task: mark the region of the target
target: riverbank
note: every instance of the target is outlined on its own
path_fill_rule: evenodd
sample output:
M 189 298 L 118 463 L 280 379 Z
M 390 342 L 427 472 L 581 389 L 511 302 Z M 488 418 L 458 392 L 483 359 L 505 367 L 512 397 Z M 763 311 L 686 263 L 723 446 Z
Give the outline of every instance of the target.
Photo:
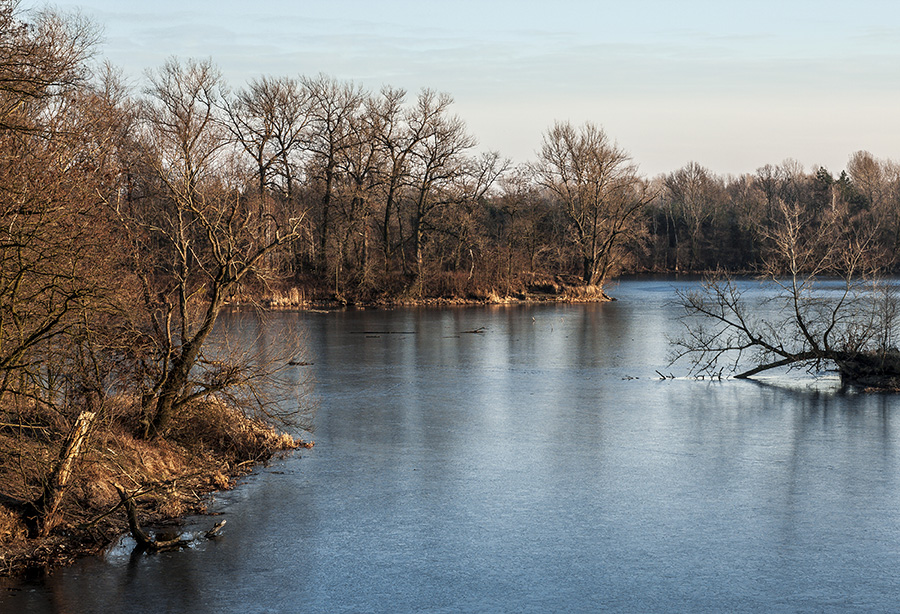
M 450 306 L 558 302 L 562 303 L 599 302 L 614 300 L 606 294 L 602 285 L 585 285 L 577 277 L 556 275 L 536 277 L 511 289 L 501 290 L 491 286 L 481 287 L 476 285 L 465 288 L 439 288 L 429 293 L 416 293 L 406 289 L 381 290 L 336 292 L 315 283 L 288 286 L 278 289 L 269 288 L 260 298 L 238 296 L 235 305 L 255 304 L 271 310 L 320 308 L 329 309 L 348 307 L 368 308 L 410 306 Z
M 68 565 L 80 556 L 98 554 L 115 538 L 129 531 L 126 508 L 115 486 L 120 485 L 135 499 L 138 522 L 144 526 L 174 525 L 184 515 L 205 513 L 208 493 L 231 488 L 235 479 L 272 457 L 309 444 L 273 430 L 270 426 L 247 418 L 238 410 L 217 402 L 198 403 L 178 420 L 165 439 L 146 440 L 136 436 L 141 430 L 135 401 L 119 399 L 106 406 L 88 438 L 63 497 L 59 524 L 45 537 L 36 537 L 34 527 L 28 525 L 29 505 L 38 501 L 65 439 L 73 428 L 72 420 L 45 408 L 7 408 L 3 415 L 16 417 L 0 425 L 0 576 L 10 576 Z M 491 291 L 414 297 L 410 293 L 346 296 L 330 294 L 320 286 L 313 291 L 294 287 L 257 300 L 236 301 L 235 306 L 253 304 L 273 310 L 358 307 L 439 306 L 557 302 L 601 302 L 611 300 L 600 286 L 585 286 L 576 279 L 558 277 L 536 279 L 518 292 L 501 294 Z
M 60 524 L 46 537 L 30 537 L 22 510 L 39 496 L 51 460 L 56 458 L 67 426 L 58 416 L 32 408 L 21 411 L 19 424 L 4 424 L 0 430 L 0 576 L 23 575 L 69 564 L 80 556 L 97 554 L 114 539 L 129 530 L 125 511 L 114 485 L 119 483 L 135 497 L 138 521 L 145 526 L 171 525 L 184 515 L 205 513 L 208 493 L 231 488 L 235 480 L 276 455 L 312 445 L 280 432 L 221 402 L 203 402 L 194 405 L 174 426 L 167 438 L 148 441 L 136 438 L 137 416 L 127 403 L 108 412 L 89 437 L 62 503 Z

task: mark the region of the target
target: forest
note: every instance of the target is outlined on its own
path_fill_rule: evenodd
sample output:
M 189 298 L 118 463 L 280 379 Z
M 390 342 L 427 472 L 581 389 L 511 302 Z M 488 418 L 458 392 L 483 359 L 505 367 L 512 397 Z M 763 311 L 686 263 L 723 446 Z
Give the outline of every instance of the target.
M 644 178 L 627 152 L 598 125 L 559 123 L 546 129 L 533 162 L 514 166 L 498 152 L 481 153 L 462 118 L 454 114 L 452 96 L 427 89 L 413 95 L 386 85 L 376 93 L 326 75 L 289 77 L 260 76 L 244 86 L 230 89 L 211 60 L 172 60 L 147 74 L 139 93 L 128 89 L 117 69 L 97 62 L 96 32 L 90 24 L 57 18 L 51 33 L 38 28 L 18 39 L 8 22 L 2 84 L 4 278 L 19 279 L 20 270 L 61 273 L 57 260 L 78 264 L 65 284 L 38 284 L 56 298 L 107 285 L 110 279 L 136 287 L 178 277 L 188 294 L 202 286 L 208 292 L 206 260 L 241 259 L 241 273 L 218 290 L 222 303 L 331 301 L 345 305 L 434 299 L 502 300 L 565 284 L 601 287 L 616 274 L 652 272 L 756 271 L 766 256 L 768 234 L 782 203 L 875 231 L 883 270 L 893 271 L 900 232 L 900 166 L 860 150 L 837 177 L 825 168 L 807 170 L 791 159 L 738 176 L 720 176 L 695 161 L 660 177 Z
M 597 124 L 559 122 L 547 128 L 531 162 L 517 165 L 480 145 L 454 110 L 451 95 L 428 89 L 413 93 L 386 85 L 376 92 L 330 76 L 260 76 L 246 84 L 230 87 L 212 60 L 174 59 L 147 73 L 139 88 L 128 87 L 122 73 L 99 58 L 99 29 L 91 21 L 48 11 L 24 15 L 9 0 L 0 4 L 0 428 L 4 434 L 3 467 L 22 478 L 12 492 L 30 535 L 48 536 L 63 520 L 60 506 L 90 434 L 114 422 L 140 442 L 173 437 L 201 401 L 223 403 L 267 424 L 291 420 L 294 412 L 258 393 L 272 370 L 237 352 L 226 356 L 210 351 L 207 342 L 222 311 L 236 306 L 285 307 L 534 300 L 604 300 L 603 286 L 617 275 L 649 273 L 756 272 L 770 268 L 784 211 L 801 212 L 809 228 L 839 226 L 867 239 L 866 255 L 874 271 L 896 272 L 900 223 L 900 165 L 859 150 L 839 174 L 787 160 L 738 176 L 721 176 L 694 161 L 659 177 L 644 177 L 625 149 Z M 42 432 L 54 453 L 25 455 L 24 443 Z

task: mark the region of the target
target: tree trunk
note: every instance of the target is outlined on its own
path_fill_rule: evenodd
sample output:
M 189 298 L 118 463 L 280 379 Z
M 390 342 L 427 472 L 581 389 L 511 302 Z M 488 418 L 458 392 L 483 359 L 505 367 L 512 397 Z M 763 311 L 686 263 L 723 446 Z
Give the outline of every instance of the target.
M 222 302 L 220 291 L 216 291 L 207 310 L 203 323 L 192 339 L 182 346 L 181 353 L 175 360 L 157 397 L 154 416 L 146 422 L 144 433 L 144 439 L 156 438 L 164 435 L 169 428 L 181 395 L 188 382 L 190 372 L 199 357 L 201 348 L 212 330 L 221 308 Z
M 331 162 L 325 169 L 325 185 L 324 192 L 321 203 L 322 211 L 322 223 L 320 239 L 320 252 L 319 256 L 320 270 L 324 272 L 327 271 L 327 250 L 330 220 L 330 208 L 333 186 L 333 177 L 334 173 Z
M 191 545 L 192 540 L 178 537 L 170 540 L 158 540 L 152 537 L 141 528 L 137 518 L 137 512 L 134 500 L 134 495 L 129 494 L 120 484 L 114 483 L 114 487 L 118 493 L 121 501 L 125 508 L 130 532 L 139 548 L 152 552 L 180 549 Z M 214 525 L 212 529 L 205 533 L 205 537 L 213 538 L 227 522 L 223 520 Z
M 392 252 L 390 238 L 390 217 L 393 206 L 395 187 L 393 180 L 389 187 L 387 198 L 385 202 L 384 221 L 381 234 L 382 246 L 382 250 L 384 254 L 385 264 L 385 273 L 389 273 L 391 268 L 391 262 Z
M 421 297 L 424 281 L 424 259 L 422 247 L 421 220 L 418 217 L 414 222 L 414 242 L 416 265 L 416 286 L 418 290 L 418 293 Z
M 583 280 L 585 284 L 590 285 L 593 283 L 594 275 L 594 261 L 590 258 L 586 256 L 583 256 Z

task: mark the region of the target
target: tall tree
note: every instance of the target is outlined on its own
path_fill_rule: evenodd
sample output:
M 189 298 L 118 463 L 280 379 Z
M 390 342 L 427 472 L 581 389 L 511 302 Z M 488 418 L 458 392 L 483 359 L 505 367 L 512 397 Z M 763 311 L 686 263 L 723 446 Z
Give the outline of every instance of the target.
M 337 242 L 336 266 L 339 271 L 345 262 L 352 258 L 355 262 L 347 262 L 348 266 L 356 269 L 358 273 L 357 285 L 364 288 L 371 283 L 370 240 L 373 212 L 377 190 L 383 181 L 384 165 L 384 152 L 378 138 L 381 126 L 378 115 L 372 116 L 372 105 L 370 101 L 354 114 L 348 125 L 348 145 L 339 151 L 337 168 L 343 180 L 339 203 L 340 220 L 342 227 Z M 335 270 L 335 291 L 339 292 L 339 272 Z
M 457 202 L 460 192 L 453 190 L 466 173 L 464 153 L 475 145 L 475 140 L 466 131 L 465 123 L 458 117 L 448 113 L 453 100 L 448 94 L 440 94 L 426 89 L 421 92 L 409 117 L 410 130 L 413 134 L 421 135 L 412 151 L 410 178 L 411 202 L 412 249 L 415 263 L 415 293 L 421 293 L 424 281 L 425 241 L 430 230 L 429 221 L 434 212 L 444 206 Z
M 304 144 L 311 119 L 309 108 L 309 93 L 297 79 L 262 77 L 251 81 L 248 87 L 226 101 L 227 125 L 236 142 L 253 161 L 256 170 L 258 195 L 262 198 L 279 177 L 283 182 L 283 195 L 290 199 L 293 191 L 294 173 L 291 160 L 294 153 Z
M 391 231 L 393 217 L 397 211 L 402 195 L 404 184 L 408 175 L 410 154 L 421 138 L 421 131 L 417 132 L 412 131 L 407 123 L 408 115 L 404 105 L 406 90 L 383 87 L 379 97 L 370 99 L 367 115 L 370 119 L 373 137 L 377 143 L 383 159 L 383 176 L 380 182 L 382 190 L 382 201 L 379 228 L 385 272 L 390 271 L 394 252 L 394 242 Z
M 117 336 L 123 318 L 121 297 L 128 276 L 121 266 L 121 246 L 112 226 L 105 199 L 118 188 L 117 148 L 123 147 L 126 121 L 119 108 L 121 89 L 110 77 L 91 82 L 88 66 L 96 39 L 96 28 L 84 19 L 46 11 L 35 14 L 30 24 L 20 19 L 15 1 L 0 3 L 0 411 L 4 423 L 27 423 L 28 412 L 46 412 L 68 431 L 55 455 L 40 462 L 46 466 L 39 493 L 23 510 L 31 532 L 46 536 L 59 520 L 58 511 L 91 428 L 100 415 L 107 392 L 112 388 L 111 375 L 119 366 L 114 356 L 123 346 L 124 335 Z
M 620 249 L 634 234 L 638 225 L 639 214 L 650 198 L 645 192 L 627 153 L 611 141 L 602 129 L 589 122 L 577 129 L 569 123 L 557 123 L 545 133 L 538 160 L 533 167 L 536 181 L 556 198 L 570 225 L 572 242 L 581 257 L 583 283 L 600 286 L 619 263 Z
M 691 162 L 680 169 L 666 176 L 667 201 L 677 217 L 682 220 L 688 234 L 688 247 L 687 270 L 695 270 L 701 259 L 701 246 L 704 236 L 704 224 L 715 216 L 722 189 L 709 170 L 695 162 Z
M 296 239 L 301 220 L 287 214 L 261 216 L 258 207 L 251 206 L 228 179 L 226 160 L 220 155 L 228 137 L 216 111 L 220 106 L 222 82 L 219 72 L 209 61 L 169 61 L 158 72 L 151 74 L 144 114 L 147 151 L 160 191 L 148 206 L 136 205 L 122 217 L 138 250 L 133 261 L 144 283 L 144 297 L 152 322 L 155 361 L 144 397 L 145 437 L 164 435 L 178 411 L 192 400 L 233 386 L 241 374 L 230 365 L 219 362 L 207 362 L 199 372 L 195 369 L 201 362 L 203 348 L 224 305 L 257 270 L 266 255 Z M 277 227 L 268 239 L 262 227 L 273 221 Z
M 341 151 L 352 144 L 353 133 L 351 126 L 354 117 L 365 101 L 365 95 L 359 87 L 350 82 L 342 82 L 324 75 L 311 79 L 304 79 L 303 83 L 310 96 L 313 122 L 313 133 L 309 148 L 313 153 L 311 164 L 312 174 L 319 180 L 321 187 L 319 237 L 319 254 L 320 268 L 324 271 L 326 267 L 332 228 L 332 203 L 337 179 L 336 174 Z
M 62 333 L 76 321 L 82 298 L 95 293 L 94 281 L 81 277 L 94 241 L 88 238 L 96 228 L 91 215 L 77 215 L 91 213 L 91 182 L 76 180 L 86 159 L 79 131 L 90 129 L 86 115 L 79 115 L 80 90 L 87 85 L 88 72 L 85 63 L 93 52 L 97 29 L 81 18 L 68 20 L 52 12 L 39 13 L 33 23 L 21 22 L 16 2 L 0 3 L 0 222 L 0 397 L 12 372 L 33 363 L 32 353 L 44 342 Z

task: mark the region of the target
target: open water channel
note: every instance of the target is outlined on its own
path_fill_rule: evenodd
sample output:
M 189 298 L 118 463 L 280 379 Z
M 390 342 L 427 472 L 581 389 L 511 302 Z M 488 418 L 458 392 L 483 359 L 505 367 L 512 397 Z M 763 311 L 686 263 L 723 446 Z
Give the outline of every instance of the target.
M 181 552 L 132 556 L 127 539 L 103 558 L 86 560 L 32 583 L 6 585 L 0 594 L 0 612 L 58 613 L 519 612 L 833 612 L 896 611 L 900 594 L 900 395 L 838 393 L 828 384 L 738 381 L 660 380 L 655 370 L 684 375 L 686 366 L 667 367 L 668 337 L 680 332 L 673 288 L 690 282 L 626 281 L 608 289 L 619 301 L 605 304 L 511 306 L 275 313 L 263 325 L 254 314 L 231 314 L 224 327 L 267 348 L 299 335 L 306 342 L 309 362 L 316 385 L 316 447 L 257 471 L 210 506 L 228 520 L 222 537 Z M 187 530 L 208 527 L 213 519 L 189 519 Z

